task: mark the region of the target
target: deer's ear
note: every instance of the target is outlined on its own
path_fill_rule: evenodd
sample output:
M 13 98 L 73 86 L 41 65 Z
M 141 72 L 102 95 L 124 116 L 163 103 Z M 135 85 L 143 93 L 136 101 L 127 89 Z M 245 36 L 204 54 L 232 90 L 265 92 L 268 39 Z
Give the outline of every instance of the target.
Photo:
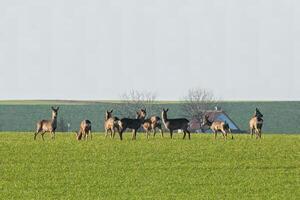
M 167 108 L 166 111 L 167 112 L 170 110 Z
M 59 109 L 59 105 L 56 110 L 57 112 Z
M 139 115 L 139 112 L 137 112 L 135 113 Z
M 113 112 L 113 108 L 110 112 L 112 113 Z

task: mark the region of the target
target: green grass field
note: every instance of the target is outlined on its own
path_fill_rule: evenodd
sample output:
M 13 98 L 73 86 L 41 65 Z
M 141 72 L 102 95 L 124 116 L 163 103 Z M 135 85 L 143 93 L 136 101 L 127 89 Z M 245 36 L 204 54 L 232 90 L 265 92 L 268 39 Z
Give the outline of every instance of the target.
M 44 143 L 39 136 L 37 141 L 33 141 L 33 135 L 28 133 L 11 133 L 5 132 L 0 134 L 0 199 L 138 199 L 299 199 L 300 195 L 300 135 L 274 134 L 263 135 L 263 140 L 250 139 L 249 135 L 236 135 L 234 140 L 223 141 L 220 134 L 217 140 L 213 140 L 212 135 L 192 135 L 192 140 L 182 140 L 182 134 L 176 134 L 172 141 L 167 134 L 165 138 L 156 137 L 148 140 L 140 133 L 137 141 L 130 141 L 131 133 L 127 133 L 124 141 L 105 139 L 103 134 L 95 133 L 92 141 L 76 141 L 73 134 L 57 133 L 55 141 L 51 141 L 48 134 Z

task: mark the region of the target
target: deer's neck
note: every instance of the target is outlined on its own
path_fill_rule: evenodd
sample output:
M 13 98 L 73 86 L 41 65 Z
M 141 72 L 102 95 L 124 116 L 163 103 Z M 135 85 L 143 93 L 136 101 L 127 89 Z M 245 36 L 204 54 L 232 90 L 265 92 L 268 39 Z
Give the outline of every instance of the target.
M 212 126 L 213 122 L 209 121 L 207 121 L 207 124 L 210 128 Z
M 53 127 L 56 127 L 57 125 L 57 117 L 52 117 L 51 123 Z
M 167 115 L 162 114 L 164 115 L 162 115 L 162 120 L 165 125 L 166 125 L 166 124 L 168 121 Z
M 139 120 L 141 124 L 144 123 L 145 119 L 145 117 L 141 117 L 140 119 L 139 117 Z

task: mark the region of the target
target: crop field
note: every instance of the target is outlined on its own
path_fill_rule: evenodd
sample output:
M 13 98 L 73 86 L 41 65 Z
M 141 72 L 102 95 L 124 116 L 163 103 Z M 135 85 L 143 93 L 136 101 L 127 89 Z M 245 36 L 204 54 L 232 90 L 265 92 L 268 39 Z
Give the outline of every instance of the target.
M 0 137 L 0 199 L 138 199 L 299 199 L 300 195 L 300 134 L 273 134 L 263 135 L 262 140 L 251 139 L 249 135 L 237 134 L 233 140 L 224 141 L 220 134 L 215 141 L 210 134 L 192 134 L 192 140 L 182 140 L 182 134 L 176 133 L 174 140 L 170 139 L 168 134 L 163 138 L 158 137 L 147 140 L 143 134 L 138 134 L 137 141 L 131 141 L 131 133 L 125 133 L 125 139 L 121 142 L 118 137 L 113 140 L 109 138 L 105 139 L 103 133 L 95 133 L 93 139 L 89 141 L 76 141 L 73 133 L 57 133 L 54 142 L 46 133 L 44 143 L 39 136 L 35 142 L 32 133 L 12 132 L 1 132 Z

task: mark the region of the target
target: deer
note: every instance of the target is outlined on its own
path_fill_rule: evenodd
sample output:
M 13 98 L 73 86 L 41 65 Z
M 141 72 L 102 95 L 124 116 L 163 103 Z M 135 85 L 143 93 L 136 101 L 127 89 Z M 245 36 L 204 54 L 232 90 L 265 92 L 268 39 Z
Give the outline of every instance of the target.
M 136 140 L 136 137 L 137 131 L 141 126 L 145 119 L 146 113 L 146 109 L 142 109 L 136 113 L 136 119 L 126 118 L 122 118 L 122 119 L 118 121 L 119 127 L 119 133 L 120 139 L 121 141 L 123 139 L 122 134 L 123 136 L 123 133 L 127 128 L 132 129 L 132 140 Z
M 48 132 L 51 134 L 51 139 L 55 139 L 55 131 L 57 127 L 57 118 L 59 107 L 56 108 L 52 107 L 51 106 L 52 112 L 52 116 L 51 120 L 42 120 L 38 122 L 37 123 L 37 128 L 35 133 L 34 134 L 34 140 L 36 140 L 36 137 L 40 132 L 43 140 L 44 142 L 44 135 L 47 131 Z
M 162 139 L 164 136 L 163 137 L 163 132 L 162 127 L 160 122 L 161 118 L 157 116 L 153 116 L 149 118 L 144 121 L 143 125 L 142 125 L 146 133 L 147 139 L 148 139 L 150 135 L 150 131 L 153 131 L 153 137 L 155 137 L 156 133 L 156 129 L 157 127 L 160 131 Z
M 191 139 L 190 135 L 190 131 L 188 130 L 189 124 L 189 120 L 185 119 L 187 118 L 182 118 L 168 119 L 167 114 L 167 112 L 170 110 L 168 109 L 163 109 L 162 112 L 162 120 L 165 127 L 167 129 L 170 131 L 170 136 L 172 140 L 173 135 L 173 131 L 176 130 L 180 129 L 183 130 L 184 136 L 183 134 L 183 139 L 185 139 L 186 135 L 187 132 L 188 134 L 189 139 Z
M 110 138 L 114 138 L 115 136 L 115 131 L 116 129 L 119 130 L 119 126 L 118 124 L 119 118 L 115 117 L 112 116 L 112 114 L 113 110 L 109 111 L 107 110 L 105 114 L 104 129 L 105 127 L 105 138 L 107 138 L 108 134 L 109 131 L 110 133 Z
M 252 138 L 254 133 L 256 134 L 256 139 L 261 138 L 261 132 L 263 124 L 263 115 L 258 109 L 257 107 L 253 116 L 250 120 L 249 122 L 251 138 Z
M 77 133 L 76 131 L 76 138 L 77 140 L 81 140 L 83 136 L 83 139 L 87 140 L 89 135 L 90 135 L 91 141 L 92 139 L 92 135 L 91 130 L 92 126 L 91 125 L 91 121 L 87 120 L 83 120 L 80 125 L 80 129 Z
M 233 135 L 230 128 L 228 123 L 225 121 L 226 122 L 220 121 L 213 121 L 213 122 L 209 120 L 209 116 L 207 115 L 205 115 L 203 120 L 202 127 L 207 125 L 208 126 L 209 126 L 211 130 L 212 130 L 214 134 L 214 137 L 216 140 L 217 134 L 220 131 L 222 134 L 224 139 L 227 140 L 227 134 L 230 133 L 231 135 L 231 139 L 233 139 Z

